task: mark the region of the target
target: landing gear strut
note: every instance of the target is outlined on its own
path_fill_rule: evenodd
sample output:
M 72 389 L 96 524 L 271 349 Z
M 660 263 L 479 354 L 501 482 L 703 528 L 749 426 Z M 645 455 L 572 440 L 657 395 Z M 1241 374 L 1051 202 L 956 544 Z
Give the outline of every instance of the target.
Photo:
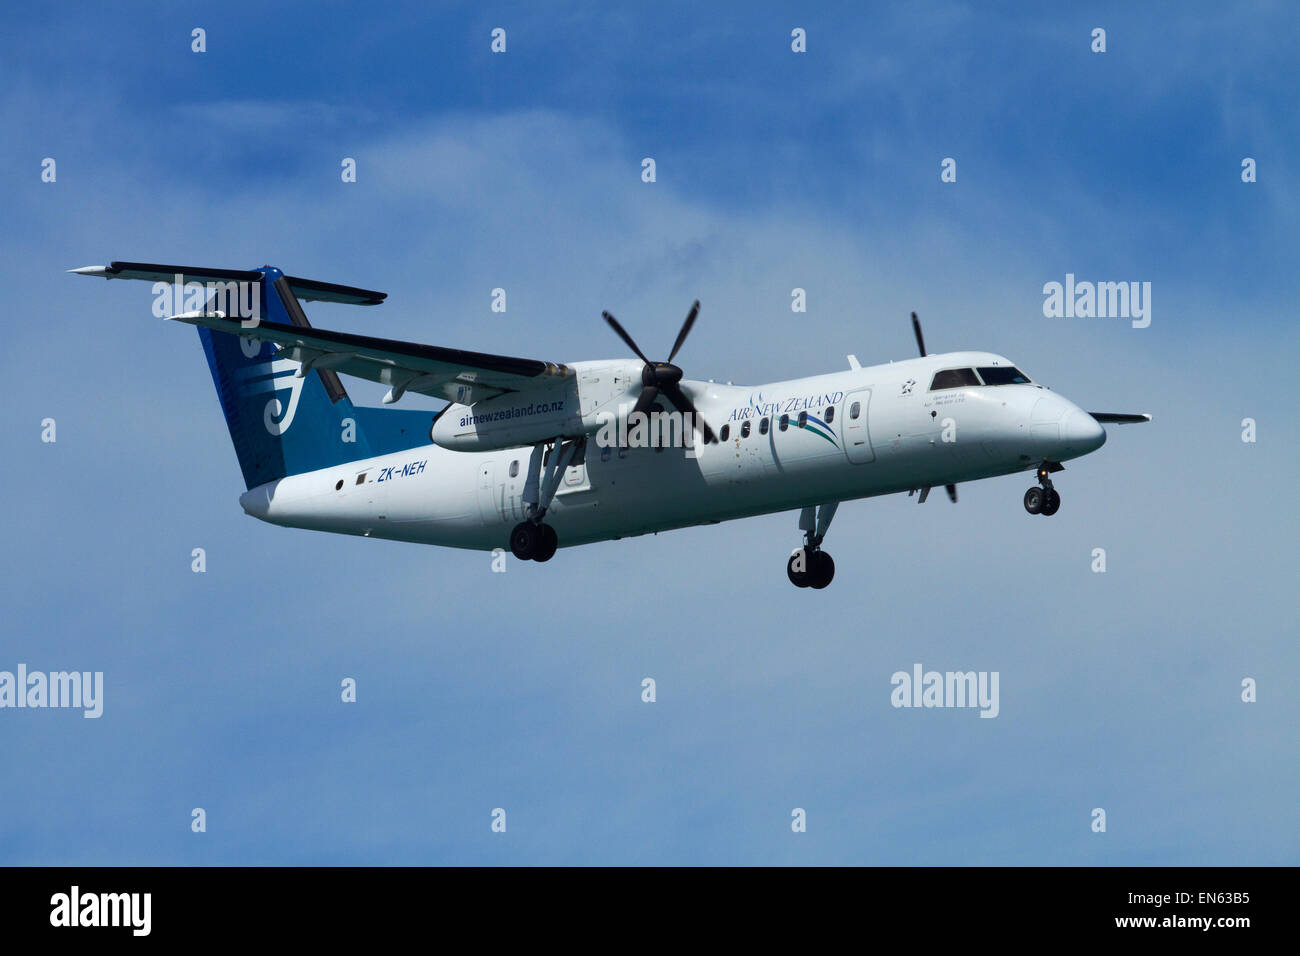
M 512 529 L 509 539 L 510 550 L 519 560 L 549 561 L 558 549 L 558 537 L 554 529 L 542 521 L 553 500 L 564 472 L 585 449 L 585 437 L 555 443 L 549 461 L 543 464 L 544 443 L 535 444 L 530 457 L 529 468 L 522 496 L 527 517 Z
M 829 554 L 821 550 L 820 546 L 838 506 L 838 501 L 815 508 L 811 506 L 802 508 L 799 525 L 805 536 L 805 546 L 793 552 L 787 563 L 787 576 L 796 587 L 804 588 L 823 589 L 831 583 L 835 570 L 834 562 Z
M 1032 515 L 1041 514 L 1047 516 L 1054 515 L 1059 509 L 1061 502 L 1059 493 L 1054 489 L 1050 476 L 1051 471 L 1063 470 L 1059 464 L 1044 462 L 1038 468 L 1037 477 L 1041 487 L 1032 487 L 1026 491 L 1024 498 L 1024 506 L 1027 512 Z

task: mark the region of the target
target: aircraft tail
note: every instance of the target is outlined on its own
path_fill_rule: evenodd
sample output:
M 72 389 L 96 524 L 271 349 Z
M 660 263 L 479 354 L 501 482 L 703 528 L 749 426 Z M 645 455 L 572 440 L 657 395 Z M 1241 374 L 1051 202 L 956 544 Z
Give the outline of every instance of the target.
M 336 372 L 326 368 L 302 373 L 300 363 L 275 356 L 275 344 L 199 327 L 198 331 L 247 488 L 279 479 L 428 443 L 434 412 L 354 407 Z M 311 328 L 289 280 L 273 267 L 257 270 L 266 276 L 259 284 L 261 315 L 266 320 Z
M 247 489 L 281 478 L 428 444 L 434 412 L 354 406 L 336 373 L 329 370 L 314 370 L 298 378 L 299 362 L 274 357 L 275 345 L 199 327 L 198 331 Z M 274 321 L 281 321 L 272 302 L 262 313 Z
M 274 343 L 198 327 L 198 331 L 245 482 L 249 489 L 284 477 L 428 444 L 434 412 L 354 406 L 335 371 L 323 368 L 302 373 L 300 362 L 276 357 Z M 106 266 L 90 266 L 72 270 L 74 274 L 111 279 L 135 279 L 155 283 L 155 292 L 173 282 L 199 293 L 207 291 L 207 309 L 220 308 L 227 314 L 263 318 L 269 321 L 311 328 L 298 299 L 361 305 L 381 304 L 385 293 L 284 275 L 269 265 L 252 271 L 115 261 Z

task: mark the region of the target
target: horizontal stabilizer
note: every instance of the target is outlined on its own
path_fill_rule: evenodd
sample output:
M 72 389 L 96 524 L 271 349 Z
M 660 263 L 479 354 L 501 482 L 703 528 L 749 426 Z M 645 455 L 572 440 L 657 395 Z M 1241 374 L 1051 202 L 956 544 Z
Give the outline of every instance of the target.
M 176 275 L 182 275 L 184 280 L 205 283 L 211 281 L 262 282 L 264 274 L 257 271 L 115 261 L 106 266 L 91 266 L 68 270 L 74 274 L 114 279 L 133 279 L 145 281 L 174 283 Z M 321 281 L 285 276 L 293 293 L 299 300 L 330 302 L 359 305 L 381 305 L 386 298 L 386 293 Z
M 1088 412 L 1100 424 L 1124 424 L 1149 422 L 1153 419 L 1150 414 L 1113 413 L 1100 412 Z

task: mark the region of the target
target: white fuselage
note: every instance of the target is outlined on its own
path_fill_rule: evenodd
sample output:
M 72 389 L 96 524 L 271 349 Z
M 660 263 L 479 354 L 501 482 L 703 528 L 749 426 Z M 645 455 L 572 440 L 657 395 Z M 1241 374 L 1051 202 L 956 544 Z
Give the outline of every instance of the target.
M 937 370 L 964 366 L 1013 365 L 1005 358 L 987 352 L 944 354 L 752 387 L 683 381 L 682 386 L 716 433 L 727 428 L 727 438 L 709 446 L 697 440 L 692 448 L 602 447 L 590 437 L 583 462 L 567 469 L 546 519 L 566 546 L 1009 474 L 1085 455 L 1104 444 L 1105 432 L 1085 411 L 1038 384 L 984 385 L 929 391 L 931 380 Z M 487 451 L 455 451 L 432 445 L 289 477 L 249 490 L 239 500 L 247 513 L 277 525 L 487 551 L 505 547 L 511 528 L 525 517 L 523 495 L 531 450 L 528 446 Z M 640 363 L 589 363 L 593 368 L 628 367 L 619 386 L 624 411 L 635 401 Z M 830 427 L 798 427 L 799 411 L 806 411 Z M 779 428 L 780 416 L 789 415 L 787 429 Z

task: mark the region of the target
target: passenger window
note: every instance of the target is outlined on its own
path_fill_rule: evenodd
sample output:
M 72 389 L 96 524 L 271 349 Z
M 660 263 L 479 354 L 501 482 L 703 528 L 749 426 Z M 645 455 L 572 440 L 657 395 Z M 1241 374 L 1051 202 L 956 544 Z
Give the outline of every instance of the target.
M 339 479 L 335 486 L 335 490 L 338 491 L 342 489 L 344 482 L 342 479 Z
M 797 424 L 799 428 L 806 428 L 807 425 L 808 415 L 806 411 L 801 411 L 798 416 Z
M 760 420 L 759 429 L 760 435 L 767 435 L 769 431 L 769 418 L 765 417 Z
M 788 414 L 782 414 L 779 419 L 779 426 L 780 431 L 786 431 L 789 426 L 789 418 Z
M 850 418 L 855 420 L 859 417 L 861 409 L 860 402 L 856 401 L 851 404 L 849 414 L 850 414 Z
M 720 441 L 724 442 L 728 440 L 730 431 L 729 429 L 729 425 L 724 424 L 721 428 L 719 435 Z
M 519 462 L 517 459 L 512 461 L 509 467 L 509 476 L 513 478 L 517 477 L 519 472 Z
M 833 422 L 835 409 L 832 405 L 826 409 L 824 417 L 826 423 L 829 424 Z
M 740 434 L 741 438 L 748 438 L 751 431 L 751 426 L 750 421 L 747 420 L 742 423 Z
M 977 386 L 981 384 L 972 368 L 960 368 L 939 371 L 935 374 L 930 387 L 930 391 L 954 388 Z

